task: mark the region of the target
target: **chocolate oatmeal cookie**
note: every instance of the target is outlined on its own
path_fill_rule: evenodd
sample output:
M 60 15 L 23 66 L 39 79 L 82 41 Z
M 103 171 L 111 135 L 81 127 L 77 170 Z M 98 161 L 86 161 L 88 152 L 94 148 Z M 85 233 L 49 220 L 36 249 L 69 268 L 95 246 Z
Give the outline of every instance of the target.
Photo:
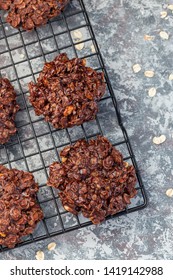
M 30 97 L 30 101 L 35 109 L 36 115 L 43 115 L 46 121 L 52 123 L 53 126 L 60 129 L 82 124 L 83 123 L 94 119 L 98 111 L 98 107 L 97 103 L 105 93 L 105 89 L 104 74 L 97 72 L 91 68 L 86 66 L 86 62 L 84 59 L 74 58 L 70 60 L 64 52 L 58 56 L 51 62 L 45 64 L 43 70 L 40 74 L 36 84 L 32 82 L 29 85 Z
M 19 28 L 21 25 L 24 30 L 31 30 L 35 28 L 36 27 L 46 24 L 48 20 L 59 15 L 65 7 L 69 2 L 71 0 L 46 0 L 48 1 L 40 0 L 15 0 L 11 1 L 7 1 L 9 4 L 5 4 L 4 1 L 0 1 L 3 2 L 3 7 L 10 10 L 7 17 L 7 22 L 11 24 L 11 26 L 15 28 Z M 10 2 L 14 2 L 11 5 Z
M 13 87 L 10 83 L 8 79 L 4 78 L 0 78 L 0 144 L 3 144 L 7 142 L 12 135 L 16 133 L 16 129 L 14 120 L 16 114 L 19 109 L 19 107 L 16 103 L 16 94 Z
M 3 245 L 12 248 L 19 242 L 21 237 L 32 233 L 38 222 L 43 218 L 43 214 L 41 209 L 37 203 L 36 198 L 36 194 L 38 190 L 38 184 L 35 183 L 33 175 L 30 173 L 14 169 L 10 170 L 1 165 L 0 166 L 0 245 Z
M 50 167 L 50 176 L 47 184 L 58 189 L 60 198 L 64 208 L 68 211 L 76 215 L 80 212 L 87 218 L 89 218 L 94 224 L 98 224 L 104 220 L 109 215 L 113 215 L 122 210 L 129 204 L 131 200 L 137 193 L 135 188 L 136 180 L 135 170 L 133 166 L 128 164 L 127 162 L 123 162 L 123 158 L 120 152 L 114 148 L 111 144 L 105 137 L 99 136 L 97 139 L 88 141 L 82 140 L 77 141 L 74 145 L 64 148 L 61 153 L 62 163 L 55 162 Z

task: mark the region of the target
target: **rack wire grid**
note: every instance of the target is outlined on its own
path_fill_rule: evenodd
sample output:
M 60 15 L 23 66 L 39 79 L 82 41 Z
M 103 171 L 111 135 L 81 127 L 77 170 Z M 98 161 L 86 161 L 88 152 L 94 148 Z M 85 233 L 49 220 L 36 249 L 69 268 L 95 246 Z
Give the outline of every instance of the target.
M 31 32 L 13 29 L 5 21 L 5 13 L 0 11 L 0 72 L 3 77 L 9 78 L 17 93 L 17 101 L 20 106 L 20 110 L 16 116 L 17 134 L 11 138 L 9 142 L 5 145 L 0 145 L 0 163 L 10 168 L 15 168 L 28 171 L 33 173 L 40 186 L 38 196 L 38 200 L 44 212 L 44 217 L 43 221 L 39 223 L 33 234 L 23 238 L 17 247 L 70 231 L 93 224 L 81 215 L 75 216 L 70 213 L 65 211 L 59 199 L 57 190 L 46 186 L 50 164 L 55 161 L 60 160 L 59 153 L 65 146 L 73 143 L 77 140 L 83 138 L 90 139 L 98 135 L 103 135 L 107 137 L 118 150 L 122 152 L 125 160 L 134 165 L 138 181 L 137 186 L 138 193 L 136 197 L 132 199 L 132 203 L 124 210 L 114 216 L 117 216 L 129 213 L 144 208 L 147 204 L 147 199 L 145 191 L 137 165 L 126 130 L 123 125 L 118 107 L 104 64 L 87 12 L 83 0 L 73 0 L 60 16 L 48 22 L 45 26 L 38 28 Z M 36 80 L 46 61 L 50 61 L 61 52 L 66 52 L 70 58 L 75 57 L 85 58 L 87 61 L 87 65 L 97 70 L 104 71 L 107 88 L 106 93 L 99 103 L 99 111 L 96 120 L 72 128 L 59 130 L 54 129 L 50 124 L 45 122 L 42 117 L 36 116 L 33 109 L 28 100 L 28 82 Z M 77 40 L 74 35 L 76 30 L 81 32 L 82 38 Z M 8 250 L 8 248 L 1 246 L 0 251 Z M 82 47 L 78 48 L 80 43 Z

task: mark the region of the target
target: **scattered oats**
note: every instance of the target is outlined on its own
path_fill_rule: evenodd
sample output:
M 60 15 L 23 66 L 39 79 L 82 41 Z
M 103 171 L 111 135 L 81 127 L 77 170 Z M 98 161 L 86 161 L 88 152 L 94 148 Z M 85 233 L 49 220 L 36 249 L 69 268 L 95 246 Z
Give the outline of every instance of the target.
M 168 32 L 162 31 L 159 33 L 161 38 L 165 40 L 168 40 L 169 38 L 169 34 L 167 33 Z
M 80 44 L 75 45 L 75 48 L 78 50 L 82 50 L 84 47 L 84 43 L 80 43 Z
M 133 68 L 132 66 L 134 73 L 137 73 L 141 71 L 141 66 L 138 64 L 134 64 L 136 65 L 133 65 Z
M 167 8 L 173 11 L 173 4 L 171 4 L 167 6 Z
M 92 53 L 96 53 L 96 50 L 94 45 L 91 45 L 91 48 L 90 46 Z
M 150 97 L 154 97 L 156 94 L 156 88 L 153 87 L 149 89 L 148 94 Z
M 37 252 L 35 256 L 37 260 L 44 260 L 44 252 L 40 250 L 38 251 Z
M 48 245 L 48 250 L 51 251 L 55 249 L 56 248 L 56 244 L 57 243 L 53 242 L 49 244 Z
M 144 40 L 149 41 L 154 40 L 154 36 L 146 35 L 144 35 Z
M 126 168 L 130 165 L 129 164 L 128 162 L 125 162 L 125 166 Z
M 145 76 L 150 78 L 154 77 L 155 74 L 154 71 L 148 70 L 149 71 L 145 71 L 144 74 Z
M 24 58 L 26 56 L 24 54 L 20 54 L 20 58 Z
M 169 80 L 172 81 L 173 79 L 173 74 L 172 72 L 169 76 Z
M 173 197 L 173 189 L 171 188 L 166 191 L 166 195 L 169 197 Z
M 76 30 L 73 32 L 74 37 L 80 39 L 82 39 L 83 35 L 81 32 L 82 31 Z
M 164 135 L 159 136 L 161 137 L 154 137 L 153 139 L 153 143 L 157 145 L 164 143 L 166 140 L 166 136 Z
M 161 18 L 165 18 L 167 15 L 167 11 L 162 11 L 160 14 Z

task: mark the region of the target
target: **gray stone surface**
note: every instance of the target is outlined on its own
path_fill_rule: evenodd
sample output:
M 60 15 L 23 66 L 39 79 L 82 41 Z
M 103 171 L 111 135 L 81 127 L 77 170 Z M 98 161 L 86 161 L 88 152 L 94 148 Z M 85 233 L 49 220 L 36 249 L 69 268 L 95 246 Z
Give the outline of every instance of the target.
M 64 234 L 59 236 L 6 252 L 0 254 L 0 259 L 35 259 L 35 254 L 38 249 L 45 251 L 45 259 L 173 259 L 173 242 L 172 238 L 173 226 L 173 199 L 165 195 L 166 190 L 172 187 L 173 165 L 172 149 L 173 145 L 173 129 L 172 125 L 173 115 L 173 100 L 172 96 L 173 82 L 168 79 L 169 75 L 173 72 L 173 32 L 172 28 L 173 14 L 167 7 L 168 1 L 150 0 L 133 1 L 127 0 L 84 0 L 95 33 L 119 104 L 124 124 L 128 132 L 142 176 L 149 200 L 148 207 L 138 212 L 110 220 L 98 226 L 94 226 Z M 168 139 L 161 145 L 157 146 L 152 142 L 153 136 L 165 135 Z M 140 64 L 142 69 L 138 74 L 133 74 L 132 67 L 136 62 Z M 150 87 L 157 87 L 157 95 L 152 98 L 147 95 Z M 48 252 L 47 245 L 52 241 L 56 242 L 57 246 L 54 252 Z M 153 70 L 155 74 L 154 78 L 146 78 L 143 72 L 147 70 Z M 159 35 L 160 31 L 166 31 L 169 35 L 169 40 L 163 40 Z M 159 18 L 162 10 L 168 11 L 168 16 L 164 19 Z M 143 40 L 146 34 L 153 36 L 153 41 Z

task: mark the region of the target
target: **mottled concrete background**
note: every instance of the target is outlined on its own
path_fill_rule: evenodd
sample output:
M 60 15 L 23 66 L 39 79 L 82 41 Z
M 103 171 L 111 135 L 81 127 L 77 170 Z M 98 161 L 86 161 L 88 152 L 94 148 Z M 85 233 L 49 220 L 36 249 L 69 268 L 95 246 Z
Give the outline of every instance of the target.
M 129 215 L 110 220 L 97 227 L 93 226 L 56 237 L 51 239 L 36 243 L 0 254 L 0 259 L 35 259 L 35 254 L 39 249 L 45 251 L 45 259 L 173 259 L 173 198 L 166 197 L 165 191 L 173 186 L 172 180 L 173 176 L 173 129 L 172 125 L 173 117 L 173 82 L 168 79 L 169 75 L 173 72 L 173 13 L 167 9 L 167 4 L 173 4 L 173 1 L 145 0 L 84 0 L 111 80 L 121 111 L 124 123 L 130 137 L 149 199 L 149 204 L 146 209 Z M 166 141 L 160 145 L 153 144 L 152 140 L 154 136 L 158 136 L 162 134 L 166 136 Z M 54 241 L 58 244 L 54 252 L 48 252 L 47 244 Z M 141 65 L 142 70 L 138 74 L 133 73 L 132 66 L 137 63 Z M 146 78 L 143 72 L 147 70 L 153 70 L 155 74 L 154 78 Z M 152 98 L 148 96 L 148 90 L 154 86 L 157 90 L 156 95 Z M 159 36 L 160 31 L 166 31 L 169 35 L 169 40 L 164 40 Z M 168 12 L 168 16 L 162 20 L 159 13 L 164 10 Z M 145 34 L 153 36 L 153 41 L 144 40 Z

